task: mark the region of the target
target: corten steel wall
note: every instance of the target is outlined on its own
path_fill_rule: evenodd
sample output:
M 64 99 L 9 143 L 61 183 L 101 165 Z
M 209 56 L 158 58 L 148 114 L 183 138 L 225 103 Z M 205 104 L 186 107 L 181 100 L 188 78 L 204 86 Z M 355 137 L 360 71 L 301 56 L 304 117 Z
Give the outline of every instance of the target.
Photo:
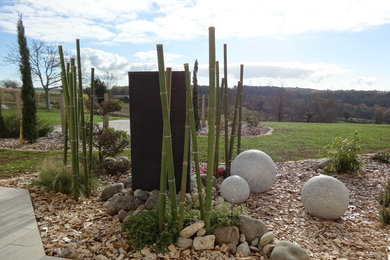
M 159 189 L 160 181 L 161 152 L 163 132 L 163 125 L 160 96 L 159 91 L 159 81 L 158 72 L 129 72 L 130 119 L 131 141 L 131 154 L 132 172 L 133 190 L 140 189 L 149 191 L 155 189 Z M 180 191 L 184 140 L 185 108 L 186 103 L 185 74 L 181 71 L 172 72 L 171 109 L 170 115 L 174 163 L 176 186 L 177 191 Z M 187 176 L 187 193 L 190 189 L 190 167 L 188 167 Z

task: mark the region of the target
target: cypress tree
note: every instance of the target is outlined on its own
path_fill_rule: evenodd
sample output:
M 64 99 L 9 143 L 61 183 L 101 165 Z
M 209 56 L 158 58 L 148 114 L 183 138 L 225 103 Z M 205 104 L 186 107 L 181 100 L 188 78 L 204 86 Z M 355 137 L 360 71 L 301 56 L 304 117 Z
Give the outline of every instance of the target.
M 18 20 L 17 27 L 19 51 L 20 55 L 20 59 L 19 68 L 21 76 L 22 84 L 21 94 L 23 103 L 22 116 L 22 129 L 23 137 L 32 143 L 36 141 L 38 137 L 36 112 L 37 112 L 35 100 L 35 93 L 32 80 L 31 73 L 31 67 L 29 59 L 29 52 L 25 35 L 24 27 L 21 15 L 20 15 Z
M 195 118 L 195 124 L 197 132 L 199 130 L 200 130 L 201 127 L 199 115 L 199 110 L 198 106 L 199 102 L 198 97 L 198 84 L 197 82 L 198 62 L 199 61 L 195 60 L 193 72 L 193 89 L 192 93 L 193 97 L 193 106 Z

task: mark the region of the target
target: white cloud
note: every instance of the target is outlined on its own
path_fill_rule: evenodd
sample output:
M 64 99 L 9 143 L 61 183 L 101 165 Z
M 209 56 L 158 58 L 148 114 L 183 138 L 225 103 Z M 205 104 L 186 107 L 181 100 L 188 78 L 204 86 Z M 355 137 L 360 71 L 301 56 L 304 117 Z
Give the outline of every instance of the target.
M 81 48 L 81 57 L 83 64 L 84 69 L 86 70 L 86 74 L 88 74 L 91 67 L 95 68 L 95 75 L 99 77 L 104 79 L 107 73 L 112 74 L 117 77 L 119 83 L 126 82 L 127 74 L 130 69 L 130 62 L 125 58 L 118 55 L 103 51 L 89 48 Z
M 232 0 L 217 0 L 213 1 L 205 0 L 188 1 L 178 0 L 134 0 L 130 1 L 122 0 L 87 0 L 83 1 L 71 0 L 67 1 L 59 0 L 42 1 L 30 0 L 15 0 L 4 3 L 0 10 L 0 27 L 7 32 L 15 32 L 15 25 L 17 18 L 17 13 L 23 13 L 27 34 L 32 37 L 55 41 L 71 41 L 75 38 L 89 38 L 101 41 L 129 42 L 138 43 L 171 40 L 190 40 L 200 37 L 207 36 L 207 27 L 216 26 L 218 38 L 236 37 L 241 39 L 271 35 L 283 35 L 325 30 L 346 31 L 362 30 L 370 26 L 385 24 L 390 22 L 390 2 L 386 0 L 324 0 L 320 1 L 304 0 L 291 1 L 287 0 L 243 0 L 239 2 Z
M 354 88 L 368 88 L 373 86 L 377 82 L 377 78 L 373 77 L 358 77 L 354 79 L 349 81 L 348 84 Z

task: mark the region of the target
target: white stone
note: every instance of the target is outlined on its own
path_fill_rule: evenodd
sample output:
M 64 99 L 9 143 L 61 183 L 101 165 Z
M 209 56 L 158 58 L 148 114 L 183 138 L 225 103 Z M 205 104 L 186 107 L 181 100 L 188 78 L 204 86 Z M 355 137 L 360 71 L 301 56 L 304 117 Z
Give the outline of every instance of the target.
M 245 202 L 248 198 L 250 194 L 250 190 L 247 181 L 243 178 L 237 175 L 232 175 L 225 179 L 221 184 L 220 191 L 222 196 L 226 201 L 239 204 Z
M 267 191 L 272 185 L 276 176 L 276 167 L 272 159 L 265 153 L 261 151 L 257 150 L 248 150 L 241 153 L 236 157 L 232 163 L 231 168 L 231 175 L 238 175 L 244 178 L 247 182 L 250 188 L 250 192 L 257 193 L 261 193 Z
M 302 189 L 301 195 L 301 199 L 303 203 L 305 209 L 308 214 L 324 219 L 337 219 L 341 217 L 347 211 L 349 203 L 349 192 L 343 183 L 333 177 L 325 175 L 319 175 L 308 180 L 304 185 Z
M 180 232 L 180 236 L 184 238 L 188 238 L 195 234 L 198 231 L 205 226 L 205 225 L 204 221 L 200 220 L 201 221 L 198 221 L 185 228 Z
M 193 241 L 193 246 L 194 250 L 201 250 L 214 249 L 215 237 L 214 235 L 207 235 L 209 236 L 199 237 L 195 237 Z

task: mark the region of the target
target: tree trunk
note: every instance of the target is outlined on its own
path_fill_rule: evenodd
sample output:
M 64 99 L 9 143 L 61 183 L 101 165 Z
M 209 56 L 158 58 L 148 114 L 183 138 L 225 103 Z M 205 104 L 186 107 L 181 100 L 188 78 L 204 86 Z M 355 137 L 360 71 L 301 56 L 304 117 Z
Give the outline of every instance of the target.
M 45 106 L 47 110 L 50 110 L 51 108 L 50 100 L 49 95 L 49 89 L 47 88 L 43 89 L 45 90 L 45 104 L 46 104 Z

